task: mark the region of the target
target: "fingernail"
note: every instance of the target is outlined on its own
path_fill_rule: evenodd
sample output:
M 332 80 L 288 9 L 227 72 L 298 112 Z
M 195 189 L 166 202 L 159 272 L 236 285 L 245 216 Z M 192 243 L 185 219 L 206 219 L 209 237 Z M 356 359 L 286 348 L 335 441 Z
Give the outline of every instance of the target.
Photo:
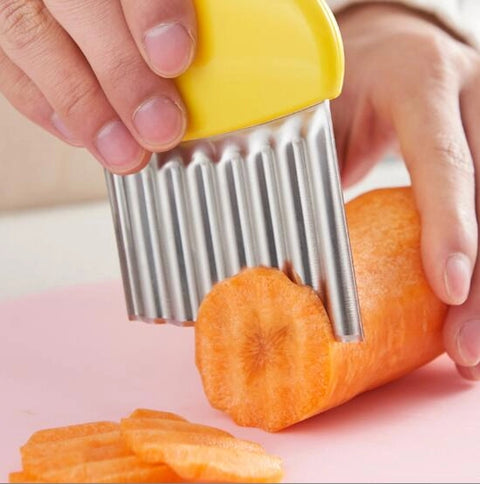
M 136 141 L 132 136 L 124 124 L 118 120 L 107 123 L 99 132 L 96 139 L 96 146 L 107 167 L 124 171 L 134 168 L 140 164 L 145 156 L 145 151 Z
M 465 323 L 463 325 L 459 331 L 457 339 L 458 350 L 465 366 L 474 366 L 480 364 L 480 321 L 473 320 Z
M 447 261 L 445 272 L 445 287 L 452 304 L 457 305 L 463 304 L 467 298 L 469 293 L 472 274 L 472 266 L 468 258 L 463 254 L 458 253 L 450 256 Z
M 158 25 L 146 32 L 144 39 L 145 49 L 152 65 L 157 73 L 165 77 L 174 77 L 179 75 L 184 72 L 191 62 L 194 54 L 194 41 L 185 28 L 179 23 L 166 23 Z
M 66 141 L 76 146 L 80 146 L 83 144 L 79 140 L 75 138 L 62 120 L 57 113 L 54 112 L 51 117 L 51 122 L 53 126 L 60 134 Z
M 457 369 L 461 376 L 462 376 L 466 379 L 472 381 L 479 381 L 480 379 L 480 366 L 478 365 L 471 367 L 464 367 L 457 365 Z
M 184 133 L 186 120 L 183 112 L 177 104 L 167 97 L 162 96 L 153 98 L 145 102 L 138 108 L 134 114 L 133 121 L 139 135 L 145 143 L 153 148 L 159 150 L 165 149 L 173 145 L 180 140 Z

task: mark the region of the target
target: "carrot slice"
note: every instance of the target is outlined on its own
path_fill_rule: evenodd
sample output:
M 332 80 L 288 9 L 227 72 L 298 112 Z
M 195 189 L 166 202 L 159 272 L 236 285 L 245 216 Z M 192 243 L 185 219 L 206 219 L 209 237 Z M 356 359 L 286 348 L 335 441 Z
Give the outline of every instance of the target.
M 114 431 L 119 429 L 119 424 L 115 422 L 103 421 L 98 422 L 92 422 L 67 426 L 40 430 L 33 433 L 26 443 L 25 446 L 32 444 L 38 444 L 44 442 L 50 443 L 54 441 L 66 440 L 94 434 L 104 433 L 110 431 Z
M 163 464 L 153 465 L 142 462 L 138 457 L 131 455 L 131 456 L 99 461 L 89 462 L 70 467 L 51 468 L 42 472 L 41 478 L 47 482 L 92 483 L 138 482 L 181 482 L 179 476 L 169 467 Z
M 169 444 L 164 444 L 160 453 L 158 447 L 153 444 L 144 448 L 142 452 L 142 457 L 161 456 L 175 472 L 187 481 L 216 482 L 281 482 L 283 475 L 282 460 L 278 457 L 263 453 L 253 452 L 243 449 L 238 449 L 230 447 L 223 447 L 216 445 L 207 445 L 183 444 L 176 441 Z
M 105 426 L 101 423 L 90 423 L 62 428 L 50 429 L 36 433 L 21 449 L 23 469 L 27 474 L 37 480 L 47 482 L 177 482 L 181 479 L 172 469 L 163 464 L 154 465 L 143 462 L 131 452 L 122 438 L 119 424 Z
M 236 438 L 221 430 L 214 428 L 189 422 L 183 422 L 158 419 L 136 419 L 128 418 L 121 421 L 122 435 L 131 449 L 142 461 L 150 463 L 165 463 L 175 471 L 178 475 L 187 480 L 199 480 L 213 482 L 219 481 L 228 482 L 275 482 L 282 478 L 282 464 L 280 459 L 266 454 L 263 448 L 258 444 Z
M 139 456 L 142 461 L 152 463 L 164 462 L 185 480 L 197 480 L 211 482 L 277 482 L 281 480 L 283 473 L 281 459 L 267 454 L 254 443 L 230 437 L 209 434 L 205 435 L 194 433 L 190 434 L 186 432 L 168 432 L 152 434 L 136 431 L 128 431 L 124 434 L 126 440 L 135 454 Z
M 9 483 L 38 483 L 43 482 L 35 478 L 29 474 L 23 471 L 17 471 L 9 474 Z
M 174 413 L 142 408 L 138 408 L 133 411 L 128 418 L 138 418 L 143 419 L 147 418 L 152 419 L 164 419 L 182 421 L 186 421 L 186 419 Z
M 168 463 L 163 457 L 163 448 L 177 443 L 204 446 L 212 446 L 235 449 L 241 449 L 250 452 L 265 453 L 263 447 L 254 442 L 244 440 L 229 436 L 209 432 L 205 433 L 165 430 L 135 430 L 129 429 L 123 432 L 124 439 L 135 454 L 139 455 L 145 462 L 156 463 L 163 462 Z M 148 448 L 148 453 L 142 451 Z
M 163 434 L 165 432 L 181 432 L 198 433 L 204 435 L 215 435 L 231 437 L 233 436 L 225 431 L 212 427 L 184 421 L 175 421 L 175 420 L 132 418 L 121 419 L 121 429 L 124 434 L 130 430 L 134 431 L 136 430 L 153 433 L 158 432 Z
M 97 435 L 68 441 L 58 442 L 53 442 L 49 445 L 45 444 L 38 448 L 29 448 L 22 452 L 22 462 L 24 470 L 34 475 L 42 476 L 44 471 L 54 468 L 60 468 L 77 466 L 87 462 L 91 462 L 133 455 L 123 441 L 119 431 L 97 436 Z
M 79 452 L 94 451 L 116 444 L 120 441 L 120 425 L 116 431 L 88 435 L 76 438 L 52 441 L 53 442 L 44 442 L 37 444 L 28 443 L 21 448 L 21 453 L 23 465 L 28 467 L 29 461 L 41 459 L 45 457 L 56 455 L 63 455 L 75 452 Z
M 21 449 L 23 470 L 10 475 L 11 482 L 96 482 L 100 483 L 115 482 L 180 482 L 184 479 L 191 480 L 234 482 L 274 482 L 282 478 L 282 461 L 277 457 L 267 455 L 259 444 L 235 438 L 227 432 L 213 427 L 192 423 L 175 414 L 145 409 L 138 409 L 119 423 L 94 422 L 35 432 Z
M 380 189 L 366 194 L 349 203 L 346 208 L 366 340 L 361 343 L 340 343 L 335 341 L 327 314 L 320 300 L 311 288 L 295 284 L 282 271 L 266 268 L 248 269 L 229 279 L 217 284 L 202 302 L 196 326 L 196 361 L 206 394 L 213 407 L 227 412 L 239 425 L 259 427 L 269 431 L 277 431 L 349 400 L 360 393 L 395 379 L 430 361 L 443 351 L 441 330 L 446 308 L 433 294 L 423 274 L 420 250 L 420 225 L 410 188 Z

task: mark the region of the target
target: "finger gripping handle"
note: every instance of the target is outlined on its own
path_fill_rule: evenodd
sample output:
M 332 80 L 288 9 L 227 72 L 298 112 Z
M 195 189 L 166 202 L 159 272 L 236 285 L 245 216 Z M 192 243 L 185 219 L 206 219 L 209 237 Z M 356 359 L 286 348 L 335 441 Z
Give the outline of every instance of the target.
M 264 123 L 337 96 L 341 90 L 344 72 L 344 60 L 343 49 L 338 27 L 330 10 L 323 0 L 195 0 L 199 30 L 197 52 L 194 62 L 188 71 L 176 81 L 189 109 L 189 128 L 185 139 L 205 138 Z

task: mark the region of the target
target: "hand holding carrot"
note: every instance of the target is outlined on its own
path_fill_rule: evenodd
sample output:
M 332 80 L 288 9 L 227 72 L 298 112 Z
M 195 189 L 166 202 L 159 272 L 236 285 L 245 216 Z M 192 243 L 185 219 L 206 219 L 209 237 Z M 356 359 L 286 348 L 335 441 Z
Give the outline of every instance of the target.
M 386 147 L 397 140 L 409 171 L 422 224 L 422 255 L 424 268 L 430 284 L 439 298 L 451 306 L 444 327 L 444 345 L 463 376 L 470 379 L 480 379 L 480 262 L 477 258 L 478 244 L 477 218 L 480 214 L 480 197 L 478 185 L 480 170 L 480 134 L 477 130 L 480 122 L 480 54 L 452 35 L 432 19 L 397 5 L 368 4 L 347 9 L 338 16 L 346 53 L 346 78 L 343 95 L 332 104 L 343 182 L 348 185 L 362 177 L 379 158 Z

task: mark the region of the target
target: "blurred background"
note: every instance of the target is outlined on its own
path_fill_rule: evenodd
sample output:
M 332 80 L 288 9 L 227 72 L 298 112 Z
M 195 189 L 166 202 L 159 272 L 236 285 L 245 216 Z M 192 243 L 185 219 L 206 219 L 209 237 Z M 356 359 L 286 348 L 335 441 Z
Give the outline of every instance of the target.
M 121 278 L 112 221 L 103 174 L 103 169 L 86 150 L 70 147 L 46 133 L 16 112 L 4 99 L 0 99 L 0 222 L 0 301 L 65 285 L 91 283 Z M 347 199 L 374 187 L 409 184 L 409 177 L 401 161 L 393 156 L 389 156 L 371 172 L 368 177 L 345 193 Z

